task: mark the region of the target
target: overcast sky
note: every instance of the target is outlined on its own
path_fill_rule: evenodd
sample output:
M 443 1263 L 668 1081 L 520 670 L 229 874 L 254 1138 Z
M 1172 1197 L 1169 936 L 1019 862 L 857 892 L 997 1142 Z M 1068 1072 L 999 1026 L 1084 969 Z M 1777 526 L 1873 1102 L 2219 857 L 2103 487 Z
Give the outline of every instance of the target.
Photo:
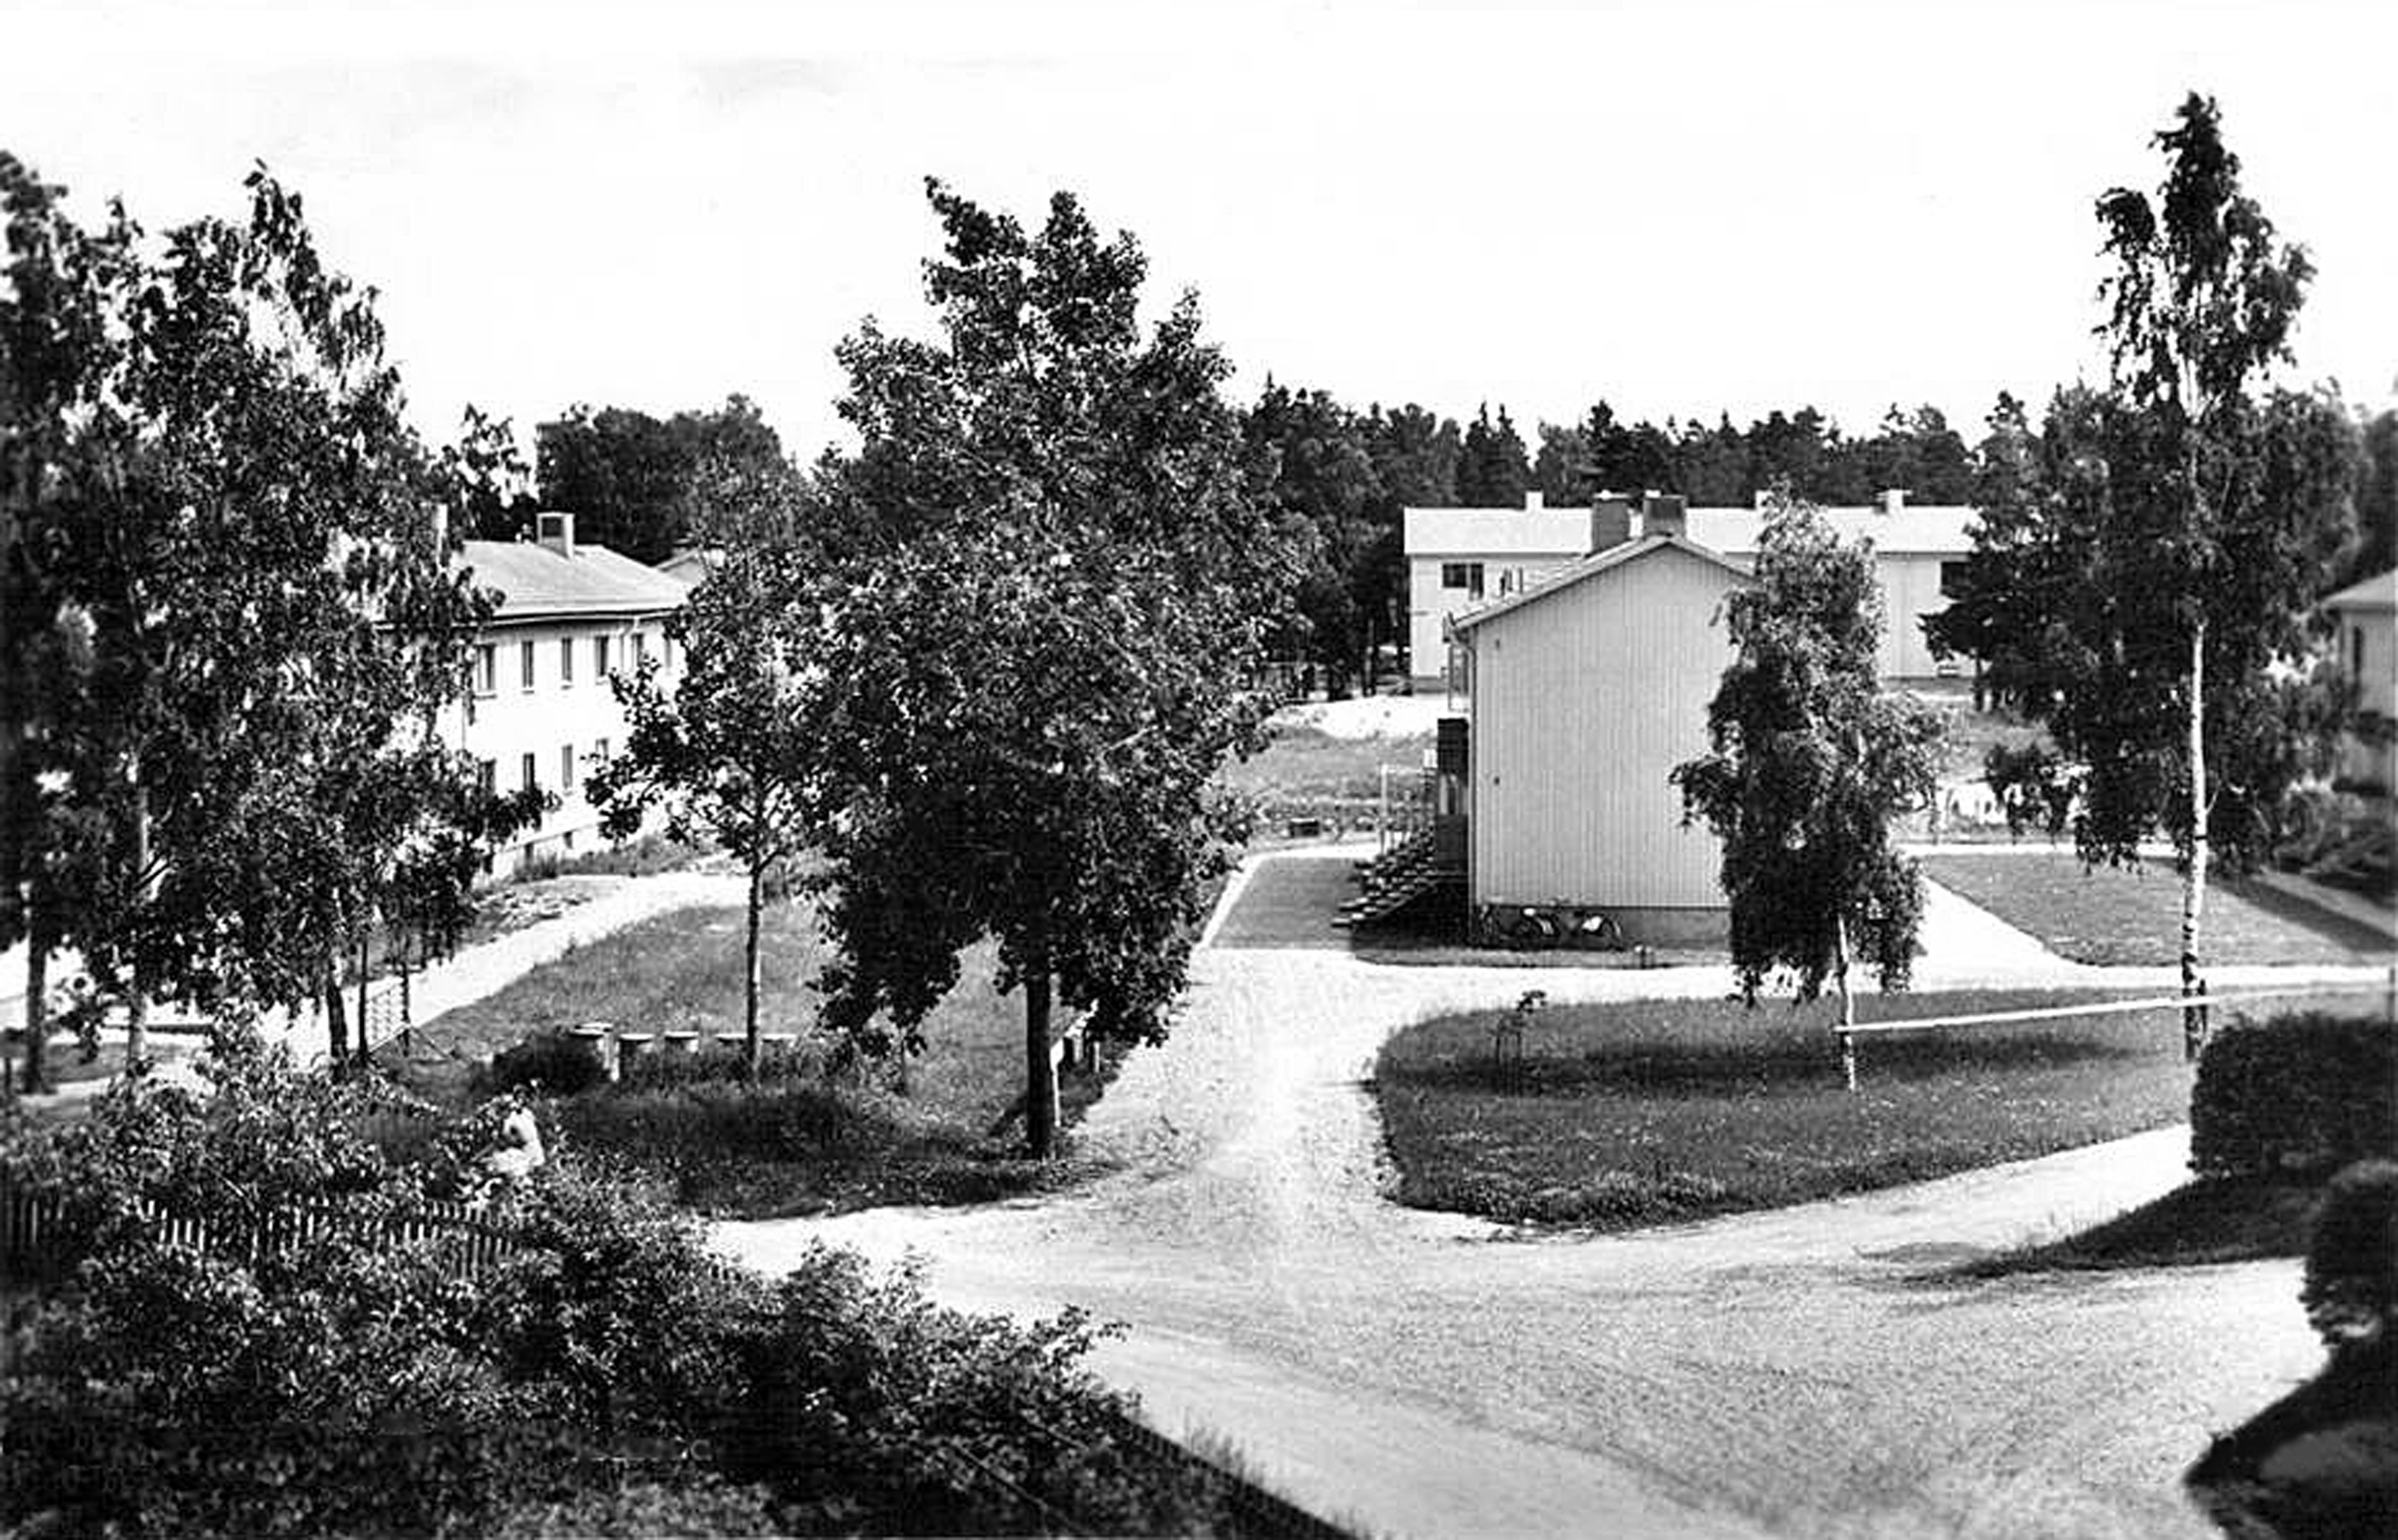
M 2153 186 L 2161 166 L 2148 141 L 2190 87 L 2216 95 L 2249 188 L 2321 269 L 2297 337 L 2298 379 L 2337 378 L 2352 402 L 2398 396 L 2397 5 L 1403 5 L 1008 7 L 152 7 L 1 0 L 0 141 L 91 209 L 115 193 L 152 228 L 240 206 L 240 176 L 261 158 L 301 191 L 328 259 L 374 286 L 421 425 L 445 438 L 467 401 L 530 425 L 578 400 L 666 411 L 748 393 L 803 456 L 838 435 L 836 342 L 869 313 L 901 331 L 923 327 L 919 268 L 936 239 L 921 181 L 936 174 L 978 201 L 1036 219 L 1051 189 L 1073 189 L 1099 224 L 1140 237 L 1159 302 L 1192 287 L 1247 398 L 1268 373 L 1356 403 L 1418 401 L 1459 416 L 1503 403 L 1521 424 L 1574 419 L 1600 396 L 1628 416 L 1750 415 L 1811 401 L 1862 432 L 1893 402 L 1936 404 L 1972 436 L 1999 388 L 2031 395 L 2097 369 L 2094 198 L 2117 182 Z

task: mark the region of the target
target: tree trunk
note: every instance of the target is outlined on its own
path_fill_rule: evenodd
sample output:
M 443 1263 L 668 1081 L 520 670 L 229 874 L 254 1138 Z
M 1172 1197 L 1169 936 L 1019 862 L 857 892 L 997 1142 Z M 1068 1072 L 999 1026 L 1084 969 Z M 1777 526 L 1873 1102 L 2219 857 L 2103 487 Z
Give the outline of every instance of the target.
M 763 890 L 764 863 L 751 864 L 747 900 L 747 929 L 745 953 L 745 1060 L 747 1076 L 753 1083 L 759 1078 L 763 1065 L 760 1018 L 760 1004 L 761 990 L 761 927 Z
M 349 1038 L 345 1001 L 340 980 L 338 964 L 329 957 L 323 965 L 322 996 L 326 1003 L 330 1061 L 337 1072 L 348 1063 Z
M 1027 1092 L 1025 1105 L 1027 1153 L 1036 1158 L 1045 1158 L 1052 1154 L 1057 1118 L 1058 1094 L 1050 1037 L 1052 982 L 1045 963 L 1031 971 L 1025 979 L 1026 1011 Z
M 2205 622 L 2203 617 L 2192 627 L 2189 691 L 2188 748 L 2190 828 L 2188 863 L 2185 874 L 2180 938 L 2180 990 L 2185 998 L 2202 999 L 2205 992 L 2199 963 L 2200 934 L 2211 850 L 2208 830 L 2209 802 L 2203 727 Z M 2207 1034 L 2206 1009 L 2201 1004 L 2184 1008 L 2185 1056 L 2195 1060 Z
M 1839 1008 L 1839 1036 L 1844 1078 L 1847 1089 L 1852 1092 L 1858 1088 L 1853 1029 L 1855 1023 L 1854 1002 L 1850 981 L 1850 955 L 1844 915 L 1836 913 L 1834 974 Z
M 150 1004 L 145 971 L 138 957 L 130 966 L 126 1052 L 127 1071 L 133 1072 L 147 1065 L 147 1033 Z M 138 758 L 135 765 L 134 825 L 134 869 L 137 878 L 140 908 L 146 909 L 153 898 L 151 815 L 148 787 L 140 780 L 141 772 Z
M 370 945 L 370 931 L 362 930 L 357 947 L 357 1062 L 362 1070 L 371 1066 L 371 1042 Z
M 49 945 L 47 937 L 29 934 L 26 971 L 26 992 L 23 1022 L 24 1048 L 23 1069 L 17 1084 L 26 1092 L 36 1092 L 47 1089 L 47 1075 L 45 1060 L 45 1051 L 49 1029 L 47 1006 L 47 967 Z

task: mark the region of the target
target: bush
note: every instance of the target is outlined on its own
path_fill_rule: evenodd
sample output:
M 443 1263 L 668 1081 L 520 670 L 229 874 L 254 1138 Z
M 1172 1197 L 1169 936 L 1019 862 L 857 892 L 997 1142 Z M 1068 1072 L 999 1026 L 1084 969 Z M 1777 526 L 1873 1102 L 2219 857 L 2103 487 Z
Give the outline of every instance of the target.
M 549 1094 L 571 1097 L 604 1083 L 606 1068 L 594 1048 L 554 1028 L 530 1037 L 495 1055 L 481 1083 L 487 1092 L 533 1088 Z
M 2345 1168 L 2328 1184 L 2307 1252 L 2302 1300 L 2311 1322 L 2331 1346 L 2391 1332 L 2398 1322 L 2398 1162 L 2368 1159 Z
M 2237 1016 L 2206 1044 L 2191 1094 L 2192 1167 L 2202 1178 L 2321 1173 L 2359 1159 L 2398 1158 L 2398 1029 L 2381 1020 L 2308 1011 L 2257 1021 Z

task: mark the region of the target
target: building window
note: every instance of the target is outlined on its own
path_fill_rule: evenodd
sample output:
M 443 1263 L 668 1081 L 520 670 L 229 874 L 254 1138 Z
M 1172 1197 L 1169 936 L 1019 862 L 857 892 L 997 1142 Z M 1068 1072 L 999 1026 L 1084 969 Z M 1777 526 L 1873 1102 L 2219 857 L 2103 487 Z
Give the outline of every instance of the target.
M 495 794 L 496 788 L 496 761 L 485 757 L 478 762 L 478 781 L 479 788 L 486 795 Z
M 572 688 L 574 682 L 573 642 L 573 637 L 561 637 L 559 646 L 559 663 L 562 688 Z
M 1442 563 L 1441 573 L 1441 586 L 1445 589 L 1462 589 L 1472 597 L 1480 598 L 1484 592 L 1484 564 L 1476 562 Z
M 1968 564 L 1962 560 L 1942 560 L 1939 565 L 1939 592 L 1943 597 L 1954 599 L 1963 585 Z
M 534 688 L 535 676 L 535 644 L 529 640 L 520 643 L 520 684 L 523 690 L 530 691 Z
M 604 682 L 609 676 L 610 657 L 610 637 L 604 635 L 593 637 L 594 677 Z
M 492 644 L 484 644 L 478 647 L 475 669 L 475 689 L 478 694 L 488 695 L 496 691 L 496 647 Z
M 559 747 L 559 783 L 562 796 L 572 796 L 574 788 L 574 755 L 572 743 Z
M 591 757 L 596 766 L 603 766 L 608 758 L 610 748 L 610 741 L 604 737 L 594 740 Z
M 533 790 L 538 788 L 536 754 L 526 751 L 521 757 L 521 775 L 523 789 Z
M 630 649 L 632 664 L 637 671 L 647 660 L 647 634 L 638 630 L 632 633 L 630 640 Z
M 2364 679 L 2365 668 L 2366 638 L 2364 626 L 2360 623 L 2351 627 L 2350 673 L 2351 681 L 2360 683 Z

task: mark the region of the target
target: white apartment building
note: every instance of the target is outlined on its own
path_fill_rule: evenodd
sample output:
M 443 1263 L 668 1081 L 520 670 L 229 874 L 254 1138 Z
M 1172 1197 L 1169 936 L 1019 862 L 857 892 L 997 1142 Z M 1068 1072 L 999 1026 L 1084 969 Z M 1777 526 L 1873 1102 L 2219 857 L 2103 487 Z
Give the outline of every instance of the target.
M 573 854 L 603 847 L 597 813 L 582 794 L 585 778 L 624 741 L 625 716 L 609 680 L 654 655 L 670 680 L 682 662 L 665 633 L 664 623 L 681 604 L 692 583 L 600 546 L 576 542 L 573 514 L 545 511 L 536 515 L 537 538 L 531 542 L 466 541 L 461 556 L 478 583 L 501 593 L 497 612 L 473 650 L 471 690 L 444 716 L 445 737 L 476 758 L 486 783 L 507 791 L 532 785 L 551 795 L 556 804 L 537 825 L 522 831 L 494 856 L 494 870 L 509 873 L 534 856 Z
M 1768 515 L 1754 507 L 1687 507 L 1679 497 L 1649 494 L 1640 500 L 1605 495 L 1589 507 L 1547 508 L 1535 491 L 1523 508 L 1408 508 L 1404 512 L 1404 542 L 1408 572 L 1410 676 L 1421 685 L 1437 685 L 1455 676 L 1445 627 L 1449 619 L 1531 586 L 1636 535 L 1678 534 L 1745 567 L 1753 563 Z M 1886 613 L 1879 666 L 1885 679 L 1921 680 L 1970 670 L 1972 664 L 1933 659 L 1920 622 L 1946 608 L 1947 587 L 1970 551 L 1976 509 L 1960 505 L 1907 506 L 1894 491 L 1872 505 L 1822 508 L 1825 520 L 1844 541 L 1871 540 Z

